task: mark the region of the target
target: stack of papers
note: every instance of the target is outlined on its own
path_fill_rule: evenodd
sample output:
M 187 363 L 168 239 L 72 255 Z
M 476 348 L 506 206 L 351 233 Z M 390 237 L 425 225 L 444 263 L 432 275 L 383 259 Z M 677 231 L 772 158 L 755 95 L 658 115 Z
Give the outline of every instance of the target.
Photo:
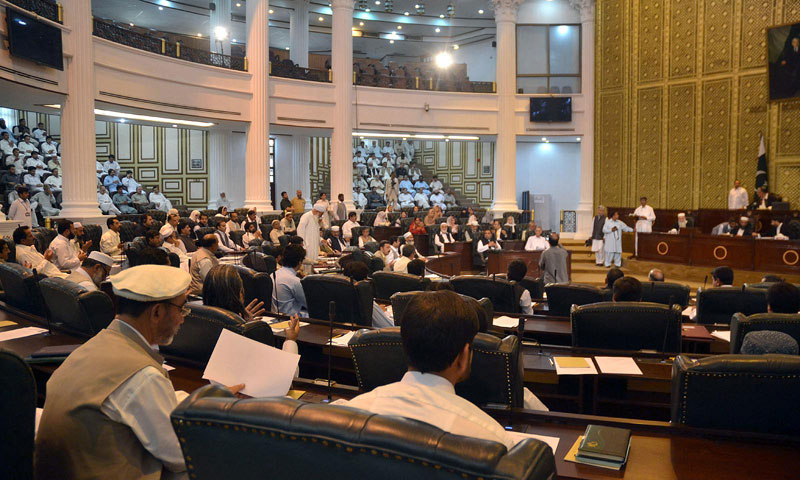
M 729 342 L 731 341 L 731 332 L 729 331 L 723 331 L 719 330 L 717 331 L 711 332 L 711 336 L 715 337 L 724 341 Z
M 555 364 L 557 375 L 594 375 L 598 374 L 591 357 L 554 357 Z
M 9 320 L 3 320 L 5 321 L 0 321 L 0 328 L 17 325 L 17 323 Z
M 595 356 L 594 358 L 602 373 L 607 374 L 641 375 L 643 374 L 632 357 L 621 357 Z
M 5 341 L 31 336 L 47 332 L 47 329 L 35 327 L 26 327 L 8 331 L 0 332 L 0 342 Z
M 518 443 L 528 438 L 533 438 L 544 442 L 551 447 L 554 455 L 555 455 L 560 439 L 559 437 L 553 437 L 541 435 L 533 434 L 511 431 L 507 431 L 507 434 L 517 441 Z
M 519 319 L 506 316 L 501 316 L 493 319 L 493 324 L 495 327 L 506 328 L 517 328 L 519 324 Z
M 279 319 L 270 319 L 276 322 L 273 323 L 266 317 L 261 320 L 271 325 L 272 333 L 278 333 L 282 332 L 289 327 L 289 320 L 279 321 L 275 321 Z M 299 322 L 299 327 L 308 326 L 309 322 Z
M 354 331 L 349 331 L 349 332 L 340 336 L 335 336 L 332 340 L 327 343 L 334 346 L 343 347 L 347 347 L 350 341 L 356 332 Z

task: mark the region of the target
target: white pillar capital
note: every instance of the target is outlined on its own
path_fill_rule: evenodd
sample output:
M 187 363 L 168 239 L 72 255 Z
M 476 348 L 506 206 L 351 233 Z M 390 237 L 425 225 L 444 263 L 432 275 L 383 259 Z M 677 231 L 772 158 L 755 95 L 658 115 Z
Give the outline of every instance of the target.
M 517 12 L 522 0 L 492 0 L 491 5 L 495 13 L 495 19 L 496 23 L 516 23 L 517 17 Z
M 569 0 L 570 5 L 577 10 L 578 10 L 581 16 L 581 22 L 584 23 L 591 22 L 594 20 L 595 8 L 595 0 Z

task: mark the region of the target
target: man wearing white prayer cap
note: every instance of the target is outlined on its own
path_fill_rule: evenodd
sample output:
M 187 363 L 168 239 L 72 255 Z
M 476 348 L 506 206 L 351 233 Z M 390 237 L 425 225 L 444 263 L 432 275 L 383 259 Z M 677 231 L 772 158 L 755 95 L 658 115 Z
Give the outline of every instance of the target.
M 306 259 L 312 263 L 316 262 L 319 257 L 320 233 L 320 217 L 326 213 L 327 209 L 326 204 L 319 202 L 314 205 L 312 209 L 302 215 L 297 226 L 297 235 L 304 239 L 303 245 L 307 252 Z
M 111 324 L 74 351 L 54 373 L 47 384 L 47 396 L 36 440 L 35 469 L 37 479 L 62 478 L 122 478 L 159 479 L 186 472 L 186 467 L 178 440 L 170 422 L 170 414 L 186 394 L 179 395 L 174 390 L 155 346 L 171 344 L 189 310 L 186 304 L 191 275 L 179 269 L 158 265 L 143 265 L 130 268 L 109 278 L 118 301 L 118 314 Z M 237 385 L 230 390 L 238 392 L 244 385 Z
M 752 236 L 753 231 L 753 227 L 749 220 L 748 216 L 741 216 L 738 225 L 731 230 L 731 236 Z
M 66 279 L 78 284 L 90 291 L 98 290 L 99 287 L 108 276 L 114 264 L 113 258 L 108 255 L 98 251 L 93 251 L 82 262 L 80 266 L 73 271 Z
M 181 248 L 182 241 L 179 239 L 175 230 L 170 224 L 165 224 L 160 228 L 159 233 L 163 242 L 161 248 L 167 251 L 167 252 L 176 254 L 180 261 L 181 268 L 188 271 L 190 257 Z

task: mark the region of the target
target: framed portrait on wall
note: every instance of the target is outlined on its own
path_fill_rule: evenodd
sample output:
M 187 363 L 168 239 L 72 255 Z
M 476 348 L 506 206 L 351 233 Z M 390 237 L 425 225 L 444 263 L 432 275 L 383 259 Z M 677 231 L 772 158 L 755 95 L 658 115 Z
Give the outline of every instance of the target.
M 791 99 L 800 97 L 800 23 L 796 23 L 767 28 L 767 35 L 769 86 L 770 101 Z

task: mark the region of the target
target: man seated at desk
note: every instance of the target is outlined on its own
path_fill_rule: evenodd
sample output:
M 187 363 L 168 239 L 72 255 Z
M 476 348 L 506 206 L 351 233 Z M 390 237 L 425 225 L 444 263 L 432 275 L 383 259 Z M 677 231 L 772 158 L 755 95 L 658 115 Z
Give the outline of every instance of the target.
M 542 237 L 542 228 L 536 225 L 535 230 L 535 235 L 528 237 L 525 245 L 524 250 L 529 251 L 546 250 L 550 247 L 549 243 L 546 238 Z
M 501 245 L 499 241 L 495 240 L 492 230 L 487 228 L 484 232 L 484 236 L 478 242 L 476 249 L 481 256 L 484 262 L 487 260 L 488 252 L 489 251 L 501 250 L 502 249 Z
M 731 230 L 731 235 L 739 237 L 746 236 L 752 236 L 753 232 L 753 225 L 749 222 L 749 218 L 745 216 L 740 217 L 738 225 Z
M 687 217 L 685 213 L 682 212 L 677 214 L 677 220 L 673 227 L 673 229 L 679 232 L 684 228 L 690 228 L 694 227 L 694 221 L 692 217 Z

